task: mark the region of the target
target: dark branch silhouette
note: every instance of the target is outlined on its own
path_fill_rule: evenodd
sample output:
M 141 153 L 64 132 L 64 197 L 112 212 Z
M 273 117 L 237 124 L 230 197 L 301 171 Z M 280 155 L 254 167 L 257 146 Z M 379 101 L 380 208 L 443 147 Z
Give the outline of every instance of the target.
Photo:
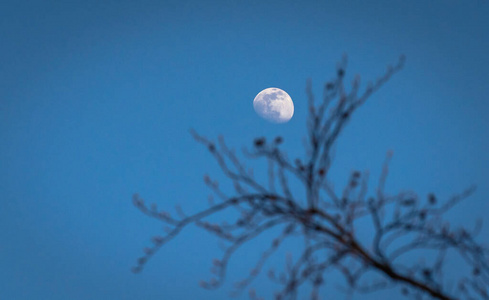
M 337 139 L 354 112 L 375 92 L 403 67 L 405 57 L 401 56 L 397 64 L 390 66 L 384 74 L 360 92 L 360 77 L 355 77 L 350 91 L 346 91 L 344 84 L 346 57 L 338 64 L 335 79 L 325 83 L 322 100 L 317 103 L 313 94 L 311 80 L 307 82 L 306 92 L 309 110 L 305 159 L 290 160 L 281 146 L 283 139 L 278 136 L 270 142 L 263 137 L 255 139 L 251 149 L 244 149 L 243 154 L 248 159 L 265 159 L 268 171 L 268 183 L 259 182 L 236 154 L 225 143 L 221 136 L 216 143 L 191 130 L 192 137 L 207 148 L 234 187 L 234 195 L 226 195 L 215 180 L 206 175 L 203 180 L 218 198 L 218 202 L 211 201 L 207 209 L 188 215 L 177 207 L 177 218 L 157 209 L 154 204 L 148 207 L 137 193 L 133 199 L 135 206 L 145 214 L 167 224 L 167 234 L 152 238 L 152 246 L 144 249 L 144 255 L 138 259 L 134 272 L 139 272 L 154 254 L 188 225 L 194 224 L 223 240 L 225 249 L 222 257 L 213 261 L 214 279 L 200 282 L 202 287 L 212 289 L 221 286 L 225 278 L 229 260 L 240 246 L 273 228 L 278 228 L 280 232 L 264 251 L 248 276 L 235 285 L 234 294 L 246 289 L 262 270 L 267 260 L 288 237 L 304 236 L 304 250 L 295 261 L 289 255 L 284 270 L 278 275 L 272 270 L 268 272 L 269 279 L 282 285 L 282 289 L 276 292 L 275 299 L 297 299 L 302 286 L 308 284 L 312 287 L 311 299 L 319 299 L 321 287 L 325 285 L 327 272 L 336 271 L 343 275 L 347 292 L 370 292 L 395 286 L 404 295 L 417 299 L 431 298 L 440 299 L 489 299 L 487 289 L 489 282 L 488 249 L 474 239 L 482 226 L 479 221 L 474 229 L 452 228 L 444 218 L 446 212 L 473 193 L 474 186 L 442 202 L 432 193 L 423 198 L 410 191 L 390 196 L 384 191 L 392 152 L 388 152 L 375 194 L 368 196 L 368 172 L 353 171 L 341 195 L 335 192 L 327 178 L 332 161 L 331 151 Z M 466 262 L 468 274 L 461 271 L 454 284 L 444 279 L 444 270 L 448 257 L 458 256 Z M 228 214 L 230 210 L 236 210 L 231 215 L 238 213 L 233 222 L 213 224 L 205 220 L 211 215 Z M 357 226 L 365 226 L 367 220 L 375 233 L 368 242 L 359 239 Z M 291 187 L 291 180 L 300 182 L 305 192 L 299 196 Z M 250 289 L 250 299 L 260 299 L 255 291 Z M 404 263 L 408 255 L 410 263 Z

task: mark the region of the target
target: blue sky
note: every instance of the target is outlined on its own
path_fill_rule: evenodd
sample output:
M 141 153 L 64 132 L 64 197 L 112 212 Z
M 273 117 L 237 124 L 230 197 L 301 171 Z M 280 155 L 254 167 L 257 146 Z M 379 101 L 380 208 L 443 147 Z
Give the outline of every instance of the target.
M 3 204 L 0 213 L 0 299 L 227 299 L 231 284 L 211 293 L 198 287 L 199 280 L 210 278 L 211 259 L 220 254 L 216 240 L 198 229 L 190 228 L 159 252 L 139 276 L 128 272 L 152 236 L 161 233 L 161 225 L 138 212 L 131 204 L 131 195 L 137 191 L 144 199 L 170 211 L 178 202 L 188 213 L 205 207 L 208 192 L 201 178 L 206 173 L 219 177 L 220 171 L 206 150 L 192 139 L 188 132 L 191 127 L 211 139 L 222 133 L 231 146 L 249 145 L 255 136 L 283 136 L 290 155 L 301 155 L 306 115 L 305 81 L 311 77 L 318 96 L 321 84 L 333 76 L 336 63 L 344 52 L 349 56 L 348 78 L 359 72 L 364 82 L 382 74 L 387 64 L 395 62 L 401 53 L 407 56 L 406 67 L 364 105 L 348 125 L 336 148 L 331 180 L 340 188 L 353 169 L 370 170 L 373 188 L 387 150 L 394 151 L 387 191 L 413 189 L 422 195 L 432 191 L 444 199 L 476 183 L 478 192 L 449 215 L 455 223 L 470 226 L 476 217 L 486 218 L 489 207 L 488 110 L 489 80 L 489 3 L 485 1 L 173 1 L 87 1 L 2 1 L 0 13 L 0 189 Z M 268 86 L 284 89 L 294 100 L 295 114 L 290 122 L 278 125 L 265 122 L 253 110 L 252 101 L 257 93 Z M 234 256 L 230 281 L 244 277 L 260 250 L 248 247 Z M 277 288 L 263 279 L 255 287 L 266 296 Z M 325 295 L 339 296 L 331 286 Z M 386 297 L 398 294 L 393 291 L 381 294 Z M 253 246 L 267 245 L 266 239 Z M 236 299 L 248 299 L 246 293 Z

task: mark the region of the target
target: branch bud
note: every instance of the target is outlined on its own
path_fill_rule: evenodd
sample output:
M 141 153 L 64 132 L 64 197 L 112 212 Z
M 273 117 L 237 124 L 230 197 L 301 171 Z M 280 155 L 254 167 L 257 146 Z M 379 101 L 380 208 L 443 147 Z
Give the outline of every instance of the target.
M 254 140 L 254 145 L 257 147 L 261 147 L 265 144 L 265 140 L 266 141 L 264 137 L 261 137 Z

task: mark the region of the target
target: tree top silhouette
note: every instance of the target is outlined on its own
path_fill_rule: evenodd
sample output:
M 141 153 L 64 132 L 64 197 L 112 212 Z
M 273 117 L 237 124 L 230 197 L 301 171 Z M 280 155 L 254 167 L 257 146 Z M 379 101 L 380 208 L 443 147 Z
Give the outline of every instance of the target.
M 304 241 L 302 253 L 295 261 L 290 257 L 281 273 L 268 272 L 269 279 L 282 285 L 282 289 L 276 292 L 275 299 L 297 299 L 303 286 L 308 284 L 311 288 L 310 299 L 320 299 L 320 288 L 325 287 L 328 272 L 337 272 L 342 275 L 348 292 L 370 292 L 395 286 L 403 295 L 418 299 L 428 298 L 441 299 L 489 299 L 487 288 L 489 284 L 489 249 L 475 239 L 482 225 L 478 222 L 474 229 L 452 228 L 444 214 L 475 191 L 475 187 L 470 187 L 461 193 L 443 201 L 432 194 L 422 197 L 412 191 L 404 191 L 391 196 L 384 191 L 392 152 L 388 152 L 374 193 L 368 190 L 369 172 L 353 171 L 341 193 L 334 192 L 328 176 L 333 161 L 331 151 L 342 131 L 357 109 L 364 103 L 404 66 L 404 55 L 381 76 L 361 91 L 359 75 L 354 78 L 348 92 L 344 86 L 347 61 L 346 56 L 338 63 L 335 78 L 324 84 L 322 100 L 316 101 L 312 91 L 312 83 L 308 79 L 306 87 L 308 106 L 306 156 L 290 160 L 282 147 L 283 137 L 276 137 L 271 140 L 261 137 L 255 139 L 251 147 L 243 150 L 245 159 L 265 161 L 268 181 L 260 182 L 246 166 L 243 160 L 227 145 L 221 136 L 216 143 L 191 130 L 195 140 L 207 148 L 235 190 L 232 195 L 226 194 L 216 181 L 206 175 L 203 180 L 219 200 L 209 203 L 209 208 L 188 215 L 178 206 L 176 217 L 158 209 L 155 204 L 147 205 L 137 193 L 133 198 L 133 203 L 141 212 L 166 224 L 169 228 L 165 235 L 153 237 L 151 246 L 144 249 L 144 254 L 138 260 L 133 272 L 140 272 L 151 257 L 165 244 L 171 240 L 190 224 L 196 225 L 216 236 L 225 243 L 222 258 L 213 260 L 213 279 L 201 282 L 202 287 L 212 289 L 220 287 L 225 280 L 229 260 L 242 245 L 273 228 L 279 228 L 280 232 L 263 252 L 248 276 L 235 285 L 233 293 L 238 293 L 249 286 L 262 271 L 268 258 L 273 255 L 286 239 L 293 236 L 302 236 Z M 459 256 L 466 264 L 468 272 L 461 271 L 454 284 L 445 279 L 444 269 L 452 256 Z M 225 214 L 231 210 L 236 217 L 233 222 L 212 223 L 205 220 L 210 216 Z M 367 220 L 374 232 L 367 242 L 358 233 L 358 226 L 365 226 Z M 304 187 L 301 194 L 291 188 L 291 180 Z M 261 299 L 252 288 L 250 298 Z

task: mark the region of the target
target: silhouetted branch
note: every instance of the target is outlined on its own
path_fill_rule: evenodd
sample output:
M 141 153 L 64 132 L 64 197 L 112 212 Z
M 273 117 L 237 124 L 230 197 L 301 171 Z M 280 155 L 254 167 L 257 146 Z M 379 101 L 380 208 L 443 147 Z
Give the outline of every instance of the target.
M 324 286 L 328 272 L 340 273 L 346 285 L 345 291 L 366 293 L 399 286 L 401 294 L 418 299 L 429 297 L 440 299 L 489 299 L 487 288 L 489 284 L 489 250 L 475 240 L 481 226 L 479 222 L 473 230 L 451 227 L 444 217 L 445 213 L 474 192 L 474 186 L 442 202 L 433 193 L 423 199 L 411 190 L 390 196 L 385 190 L 392 152 L 388 151 L 375 193 L 368 193 L 369 172 L 353 171 L 341 194 L 335 192 L 328 177 L 332 161 L 332 148 L 356 109 L 403 67 L 405 59 L 401 58 L 373 83 L 369 83 L 363 92 L 360 87 L 360 76 L 355 76 L 350 92 L 346 91 L 344 81 L 347 61 L 345 56 L 338 65 L 335 78 L 324 85 L 322 100 L 316 104 L 310 80 L 306 86 L 309 109 L 307 132 L 306 157 L 290 161 L 282 148 L 283 137 L 277 137 L 269 141 L 264 137 L 256 138 L 251 148 L 242 150 L 246 159 L 266 161 L 267 183 L 260 183 L 235 152 L 228 147 L 222 137 L 215 143 L 191 130 L 194 139 L 206 147 L 235 189 L 232 195 L 225 194 L 217 182 L 206 175 L 203 180 L 218 198 L 219 202 L 210 201 L 210 207 L 195 214 L 187 215 L 177 206 L 177 217 L 157 209 L 156 205 L 146 206 L 138 195 L 134 195 L 134 203 L 143 213 L 164 223 L 167 227 L 166 235 L 154 237 L 152 246 L 145 248 L 143 256 L 138 259 L 134 272 L 139 272 L 159 248 L 179 234 L 187 225 L 194 224 L 216 236 L 224 242 L 224 255 L 213 261 L 212 271 L 216 276 L 208 281 L 202 281 L 201 286 L 211 289 L 221 286 L 225 279 L 229 260 L 242 245 L 273 228 L 281 228 L 280 233 L 264 251 L 247 276 L 235 285 L 234 295 L 248 287 L 262 271 L 267 261 L 288 237 L 300 235 L 304 238 L 302 254 L 294 261 L 289 254 L 284 270 L 278 276 L 273 270 L 268 273 L 270 279 L 284 287 L 276 293 L 275 299 L 297 299 L 302 285 L 311 284 L 311 299 L 319 299 L 320 288 Z M 455 255 L 464 260 L 470 272 L 466 274 L 460 272 L 456 286 L 448 284 L 444 277 L 444 269 L 449 257 Z M 205 218 L 226 213 L 229 208 L 236 209 L 231 216 L 237 215 L 232 223 L 209 223 Z M 357 235 L 359 226 L 364 226 L 368 220 L 374 232 L 369 242 Z M 290 187 L 291 181 L 301 183 L 305 194 L 296 196 Z M 250 298 L 259 299 L 255 291 L 250 289 Z M 419 258 L 430 258 L 426 260 L 412 260 L 413 256 Z M 411 263 L 403 262 L 409 254 Z

